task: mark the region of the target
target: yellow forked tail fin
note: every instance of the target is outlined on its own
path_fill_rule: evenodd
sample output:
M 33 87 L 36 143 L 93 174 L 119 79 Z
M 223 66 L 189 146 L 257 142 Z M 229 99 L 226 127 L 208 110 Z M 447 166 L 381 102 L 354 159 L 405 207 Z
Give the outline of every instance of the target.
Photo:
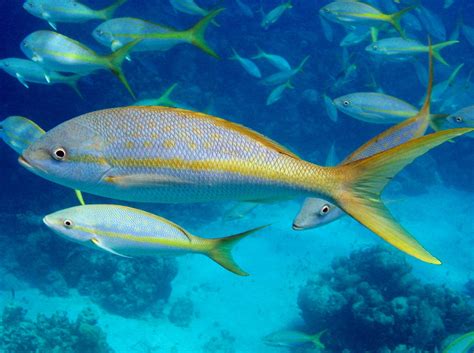
M 112 18 L 116 10 L 128 0 L 117 0 L 116 2 L 109 6 L 103 9 L 98 11 L 100 19 L 107 20 Z
M 142 39 L 137 39 L 129 43 L 128 43 L 113 53 L 106 57 L 108 62 L 109 68 L 118 78 L 126 88 L 135 101 L 137 99 L 127 80 L 123 72 L 122 67 L 123 62 L 131 51 L 136 45 L 142 41 Z
M 389 243 L 408 254 L 428 263 L 441 264 L 439 260 L 433 256 L 425 249 L 400 225 L 396 221 L 380 199 L 380 194 L 388 182 L 400 171 L 415 159 L 437 146 L 449 140 L 474 130 L 474 129 L 449 129 L 411 140 L 394 148 L 384 151 L 369 157 L 336 167 L 338 176 L 342 185 L 332 196 L 338 205 L 351 216 Z
M 207 28 L 217 15 L 221 13 L 225 8 L 221 8 L 213 11 L 199 21 L 195 26 L 185 32 L 189 35 L 189 42 L 202 50 L 206 53 L 218 59 L 219 57 L 209 46 L 206 41 L 204 36 Z
M 405 32 L 403 30 L 400 23 L 402 17 L 408 12 L 416 8 L 416 6 L 412 6 L 407 8 L 406 8 L 396 13 L 389 15 L 388 16 L 389 21 L 393 26 L 399 33 L 402 38 L 406 38 Z
M 212 239 L 207 239 L 212 245 L 210 250 L 205 254 L 226 269 L 238 275 L 243 276 L 248 276 L 249 274 L 240 268 L 233 258 L 231 253 L 234 246 L 237 242 L 251 234 L 252 234 L 268 226 L 267 225 L 258 227 L 238 234 L 222 238 Z

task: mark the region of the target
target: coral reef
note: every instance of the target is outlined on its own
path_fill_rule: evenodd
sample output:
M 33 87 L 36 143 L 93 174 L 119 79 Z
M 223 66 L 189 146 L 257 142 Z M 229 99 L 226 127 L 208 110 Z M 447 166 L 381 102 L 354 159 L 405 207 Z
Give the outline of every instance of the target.
M 39 313 L 35 321 L 26 318 L 26 310 L 20 306 L 12 305 L 7 305 L 3 311 L 0 329 L 0 351 L 7 353 L 110 353 L 114 352 L 107 343 L 106 336 L 100 327 L 97 326 L 97 317 L 91 309 L 87 308 L 80 312 L 76 320 L 71 322 L 66 313 L 58 311 L 49 317 Z
M 108 311 L 126 316 L 131 315 L 139 315 L 153 307 L 157 301 L 162 300 L 167 301 L 172 289 L 171 282 L 177 274 L 177 261 L 172 258 L 147 258 L 127 259 L 80 247 L 74 244 L 63 241 L 46 231 L 37 231 L 37 227 L 30 228 L 21 239 L 5 236 L 0 236 L 0 244 L 5 251 L 5 256 L 0 260 L 0 264 L 10 273 L 29 282 L 48 295 L 67 296 L 70 288 L 77 288 L 80 294 L 89 296 Z
M 328 348 L 338 352 L 344 349 L 355 352 L 408 352 L 422 349 L 432 351 L 442 338 L 457 332 L 465 332 L 474 329 L 474 307 L 469 304 L 468 298 L 445 287 L 422 283 L 411 274 L 411 266 L 406 263 L 403 256 L 380 247 L 374 247 L 352 253 L 349 257 L 334 259 L 330 270 L 321 272 L 316 278 L 309 280 L 299 293 L 298 302 L 302 316 L 308 326 L 308 332 L 315 332 L 325 328 L 329 329 L 326 340 Z
M 176 301 L 171 307 L 168 317 L 169 321 L 177 326 L 184 327 L 188 327 L 193 317 L 194 311 L 194 304 L 190 299 L 185 297 L 186 298 L 181 298 Z
M 204 343 L 202 351 L 204 353 L 235 353 L 236 351 L 234 345 L 235 341 L 235 337 L 232 336 L 229 332 L 225 330 L 221 330 L 219 335 L 210 337 L 208 341 Z

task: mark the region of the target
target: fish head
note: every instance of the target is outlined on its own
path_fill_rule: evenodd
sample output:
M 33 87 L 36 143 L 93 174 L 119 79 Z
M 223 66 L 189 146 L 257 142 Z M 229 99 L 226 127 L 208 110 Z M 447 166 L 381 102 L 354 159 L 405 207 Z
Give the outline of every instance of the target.
M 334 5 L 331 3 L 322 7 L 319 11 L 320 16 L 321 16 L 329 20 L 334 20 L 337 18 L 337 14 L 334 10 Z
M 472 106 L 461 110 L 447 117 L 442 127 L 445 128 L 474 128 L 474 106 Z M 472 138 L 474 137 L 474 133 L 469 133 L 465 135 Z
M 108 30 L 106 25 L 107 23 L 108 22 L 104 22 L 93 30 L 92 35 L 96 41 L 105 46 L 110 47 L 115 38 L 114 37 L 111 31 Z
M 317 198 L 307 198 L 304 202 L 298 214 L 294 219 L 292 228 L 295 230 L 301 230 L 312 229 L 329 223 L 339 218 L 343 214 L 342 210 L 332 203 L 323 199 Z
M 32 172 L 50 181 L 75 189 L 86 190 L 88 186 L 96 186 L 111 167 L 104 154 L 108 142 L 98 133 L 87 125 L 79 123 L 76 118 L 63 123 L 43 135 L 29 146 L 23 153 L 19 159 L 20 164 Z
M 94 223 L 95 216 L 88 211 L 90 207 L 84 206 L 77 206 L 74 207 L 58 211 L 48 215 L 43 218 L 44 224 L 55 233 L 61 237 L 74 242 L 83 244 L 89 242 L 94 238 L 96 238 Z
M 38 17 L 42 17 L 42 15 L 44 11 L 39 1 L 37 0 L 28 0 L 24 2 L 23 7 L 27 12 L 34 16 Z
M 345 113 L 349 115 L 360 113 L 361 109 L 361 107 L 359 103 L 358 105 L 357 97 L 353 94 L 347 94 L 349 95 L 342 96 L 337 98 L 333 100 L 334 104 L 338 110 Z
M 383 55 L 386 51 L 382 45 L 379 44 L 381 43 L 375 42 L 374 42 L 366 46 L 365 50 L 370 53 L 376 55 Z

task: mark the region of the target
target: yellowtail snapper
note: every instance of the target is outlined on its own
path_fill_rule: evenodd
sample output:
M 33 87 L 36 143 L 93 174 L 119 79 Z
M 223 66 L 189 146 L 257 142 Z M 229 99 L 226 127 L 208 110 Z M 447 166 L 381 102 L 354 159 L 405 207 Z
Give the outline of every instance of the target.
M 61 84 L 65 84 L 69 86 L 81 97 L 82 97 L 78 87 L 78 80 L 83 76 L 79 75 L 66 75 L 53 71 L 48 71 L 37 63 L 30 60 L 15 58 L 8 58 L 0 60 L 0 68 L 18 80 L 21 84 L 27 88 L 29 88 L 28 83 L 34 83 L 46 85 Z
M 135 45 L 139 44 L 140 40 L 136 40 L 127 44 L 116 52 L 109 55 L 100 55 L 91 49 L 79 42 L 63 35 L 52 31 L 36 31 L 27 36 L 21 43 L 21 49 L 27 57 L 41 65 L 47 70 L 83 74 L 89 74 L 98 70 L 109 70 L 115 74 L 124 85 L 134 99 L 135 96 L 124 75 L 122 69 L 122 63 Z
M 110 6 L 100 10 L 94 10 L 83 4 L 78 1 L 72 0 L 27 0 L 23 6 L 25 10 L 34 16 L 38 17 L 48 22 L 53 29 L 57 29 L 56 23 L 62 22 L 69 23 L 75 23 L 86 22 L 90 20 L 106 20 L 112 18 L 112 17 L 117 9 L 128 0 L 118 0 Z
M 211 56 L 218 58 L 218 56 L 209 46 L 206 42 L 204 37 L 207 27 L 215 17 L 225 9 L 220 8 L 210 13 L 188 30 L 179 30 L 170 27 L 136 18 L 127 17 L 111 19 L 101 24 L 93 30 L 93 36 L 98 42 L 116 51 L 123 46 L 136 40 L 142 40 L 139 44 L 133 48 L 133 51 L 165 51 L 170 49 L 179 44 L 185 43 L 192 44 Z
M 203 238 L 193 235 L 181 227 L 163 218 L 141 210 L 117 205 L 83 205 L 62 210 L 44 217 L 44 223 L 54 232 L 64 238 L 71 241 L 120 256 L 129 257 L 171 255 L 179 255 L 193 253 L 206 255 L 226 269 L 238 275 L 247 276 L 246 272 L 242 270 L 232 257 L 231 252 L 233 247 L 239 240 L 265 227 L 260 227 L 227 237 L 211 239 Z

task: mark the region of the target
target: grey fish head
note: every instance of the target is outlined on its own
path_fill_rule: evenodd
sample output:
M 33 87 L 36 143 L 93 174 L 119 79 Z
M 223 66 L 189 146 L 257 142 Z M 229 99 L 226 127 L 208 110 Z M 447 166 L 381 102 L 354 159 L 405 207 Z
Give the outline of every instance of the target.
M 319 12 L 320 16 L 321 16 L 329 20 L 334 20 L 337 18 L 337 14 L 334 9 L 334 3 L 330 3 L 320 8 Z
M 442 127 L 445 128 L 474 128 L 474 105 L 462 109 L 451 115 L 446 118 L 445 122 Z M 465 135 L 469 137 L 474 138 L 474 133 L 472 132 Z
M 334 221 L 342 216 L 344 213 L 341 209 L 332 203 L 323 199 L 317 198 L 306 198 L 298 214 L 294 219 L 292 228 L 295 230 L 304 230 L 316 228 Z
M 384 54 L 384 50 L 383 46 L 381 46 L 379 42 L 374 42 L 366 46 L 365 50 L 370 53 L 376 55 L 382 55 Z
M 334 99 L 333 102 L 336 108 L 340 111 L 349 115 L 354 114 L 360 111 L 360 107 L 356 98 L 353 94 L 349 94 Z
M 105 46 L 110 47 L 113 41 L 114 41 L 114 37 L 110 30 L 108 30 L 108 22 L 110 21 L 105 21 L 107 22 L 104 22 L 99 25 L 93 30 L 92 35 L 96 41 Z
M 65 122 L 43 135 L 25 150 L 19 159 L 20 164 L 30 171 L 48 180 L 70 188 L 84 190 L 99 183 L 103 175 L 111 169 L 104 152 L 107 146 L 106 140 L 86 125 L 81 124 L 77 118 Z
M 43 218 L 43 223 L 56 234 L 65 239 L 78 243 L 86 243 L 96 236 L 90 231 L 94 229 L 90 223 L 93 218 L 87 218 L 88 216 L 87 212 L 84 212 L 84 206 L 78 206 L 58 211 L 48 215 Z
M 27 12 L 34 16 L 38 17 L 42 17 L 43 11 L 42 7 L 38 1 L 34 0 L 28 0 L 24 2 L 23 7 Z

